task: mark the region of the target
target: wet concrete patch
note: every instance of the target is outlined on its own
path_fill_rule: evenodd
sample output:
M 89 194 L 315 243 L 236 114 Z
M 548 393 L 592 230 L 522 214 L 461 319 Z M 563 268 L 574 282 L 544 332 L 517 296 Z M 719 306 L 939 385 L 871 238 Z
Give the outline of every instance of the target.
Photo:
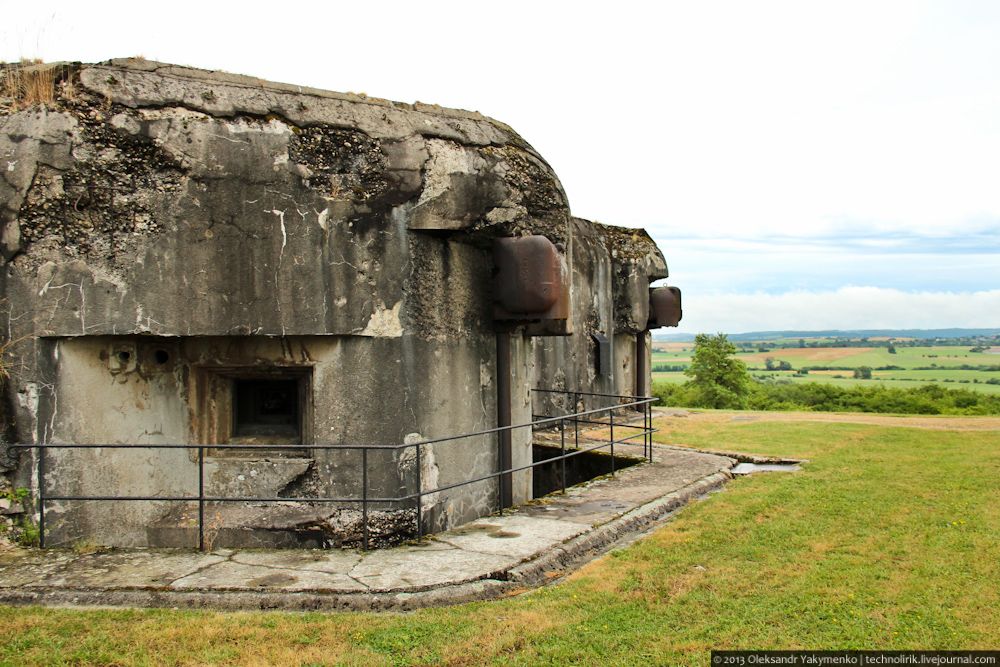
M 517 562 L 543 550 L 585 532 L 589 526 L 579 523 L 538 516 L 529 515 L 518 512 L 502 517 L 502 524 L 494 520 L 486 531 L 470 531 L 459 535 L 449 531 L 438 536 L 436 540 L 462 550 L 493 555 L 499 558 L 509 558 Z
M 289 574 L 279 573 L 271 573 L 248 581 L 247 585 L 251 587 L 282 587 L 290 585 L 297 581 L 296 577 Z
M 285 568 L 277 568 L 256 564 L 248 564 L 230 560 L 226 561 L 199 571 L 172 583 L 168 590 L 177 591 L 202 591 L 258 590 L 296 592 L 321 590 L 354 591 L 364 591 L 366 587 L 343 572 L 324 572 L 312 570 L 300 570 L 293 567 Z

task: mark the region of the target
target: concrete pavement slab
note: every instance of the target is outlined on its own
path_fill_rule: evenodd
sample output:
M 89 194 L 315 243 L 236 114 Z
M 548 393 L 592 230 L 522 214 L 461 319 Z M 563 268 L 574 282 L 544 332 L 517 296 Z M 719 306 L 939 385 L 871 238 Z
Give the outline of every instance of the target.
M 0 603 L 20 604 L 214 607 L 228 609 L 406 609 L 495 597 L 551 580 L 622 541 L 640 534 L 693 499 L 720 488 L 731 476 L 734 459 L 713 454 L 656 446 L 655 462 L 631 466 L 610 477 L 603 477 L 529 503 L 499 516 L 490 516 L 416 542 L 380 550 L 219 550 L 209 553 L 180 550 L 115 550 L 81 555 L 70 550 L 21 549 L 0 553 Z

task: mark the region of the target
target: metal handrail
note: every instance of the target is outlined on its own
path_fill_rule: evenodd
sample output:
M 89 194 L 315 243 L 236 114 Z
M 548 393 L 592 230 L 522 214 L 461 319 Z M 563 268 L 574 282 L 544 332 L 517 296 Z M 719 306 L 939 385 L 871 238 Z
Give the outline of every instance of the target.
M 37 472 L 40 546 L 45 547 L 45 503 L 55 501 L 150 501 L 198 503 L 198 549 L 205 549 L 204 510 L 207 502 L 252 502 L 361 503 L 362 509 L 363 549 L 369 547 L 368 508 L 370 503 L 395 504 L 416 500 L 416 525 L 418 538 L 424 534 L 421 517 L 423 497 L 557 462 L 562 461 L 562 491 L 566 488 L 566 459 L 600 449 L 609 448 L 611 456 L 611 475 L 615 474 L 615 444 L 626 444 L 641 436 L 643 440 L 643 458 L 652 461 L 652 424 L 651 405 L 657 398 L 538 388 L 531 392 L 573 395 L 578 403 L 581 397 L 615 398 L 629 401 L 606 407 L 579 411 L 560 416 L 535 419 L 527 423 L 498 427 L 460 434 L 393 445 L 358 445 L 352 444 L 320 445 L 216 444 L 126 444 L 120 443 L 98 444 L 64 443 L 12 444 L 10 448 L 38 450 Z M 205 495 L 205 449 L 318 450 L 360 450 L 362 454 L 362 482 L 361 497 L 291 497 L 223 496 Z M 98 495 L 90 496 L 46 495 L 45 490 L 45 451 L 52 449 L 173 449 L 198 450 L 198 496 L 130 496 Z M 500 469 L 495 472 L 426 490 L 421 488 L 421 446 L 450 442 L 467 438 L 558 424 L 561 435 L 561 455 L 524 465 Z M 395 451 L 416 447 L 416 492 L 392 497 L 368 497 L 368 451 Z M 638 433 L 616 440 L 614 436 L 614 411 L 631 407 L 642 411 L 643 426 L 618 423 L 619 428 L 641 429 Z M 580 423 L 610 426 L 609 441 L 581 449 L 579 445 L 579 427 Z M 566 450 L 566 422 L 574 423 L 574 449 Z M 608 412 L 609 422 L 582 419 Z M 501 516 L 504 508 L 501 497 L 498 507 Z
M 88 449 L 109 448 L 186 449 L 196 449 L 200 447 L 211 449 L 257 449 L 276 450 L 285 449 L 302 451 L 310 449 L 331 450 L 353 449 L 358 450 L 397 450 L 497 433 L 503 431 L 538 426 L 576 417 L 643 405 L 656 401 L 656 397 L 642 397 L 641 400 L 554 417 L 546 417 L 525 423 L 494 428 L 408 443 L 389 445 L 365 445 L 343 444 L 330 445 L 310 444 L 306 445 L 300 444 L 289 445 L 258 443 L 236 444 L 227 443 L 213 444 L 201 444 L 151 443 L 139 444 L 117 443 L 86 444 L 76 443 L 10 444 L 10 448 L 39 449 L 56 449 L 79 448 Z M 583 396 L 613 396 L 604 394 L 593 394 L 582 392 L 561 392 L 576 394 Z M 636 398 L 629 396 L 622 396 L 621 398 Z

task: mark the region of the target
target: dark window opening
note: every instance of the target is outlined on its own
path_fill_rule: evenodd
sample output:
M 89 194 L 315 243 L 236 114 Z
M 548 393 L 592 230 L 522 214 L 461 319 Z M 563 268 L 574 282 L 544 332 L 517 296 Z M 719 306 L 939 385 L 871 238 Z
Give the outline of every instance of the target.
M 308 455 L 307 445 L 312 441 L 312 369 L 304 366 L 248 366 L 196 367 L 194 371 L 194 394 L 199 398 L 194 403 L 191 418 L 195 431 L 192 437 L 202 442 L 224 446 L 208 448 L 209 456 L 257 459 L 276 457 L 303 457 Z M 177 352 L 171 352 L 170 364 L 177 358 Z
M 612 373 L 611 362 L 611 342 L 603 333 L 597 332 L 592 332 L 591 337 L 596 345 L 595 369 L 598 375 L 606 378 L 610 378 Z
M 301 420 L 300 403 L 300 384 L 298 380 L 246 379 L 235 379 L 234 384 L 234 407 L 233 437 L 259 437 L 278 436 L 283 442 L 290 438 L 299 441 Z

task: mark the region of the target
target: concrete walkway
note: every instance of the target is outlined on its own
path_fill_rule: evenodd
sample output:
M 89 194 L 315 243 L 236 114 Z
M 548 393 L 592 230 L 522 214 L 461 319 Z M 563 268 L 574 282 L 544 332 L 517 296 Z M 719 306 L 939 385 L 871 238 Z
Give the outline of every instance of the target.
M 219 550 L 211 552 L 152 550 L 115 550 L 84 555 L 67 550 L 17 549 L 0 553 L 0 604 L 144 606 L 239 609 L 312 609 L 401 610 L 503 596 L 549 581 L 597 555 L 615 543 L 639 533 L 693 499 L 718 488 L 728 480 L 735 460 L 718 455 L 656 446 L 654 463 L 625 468 L 613 478 L 601 478 L 497 516 L 493 516 L 396 548 L 363 552 L 355 550 Z

